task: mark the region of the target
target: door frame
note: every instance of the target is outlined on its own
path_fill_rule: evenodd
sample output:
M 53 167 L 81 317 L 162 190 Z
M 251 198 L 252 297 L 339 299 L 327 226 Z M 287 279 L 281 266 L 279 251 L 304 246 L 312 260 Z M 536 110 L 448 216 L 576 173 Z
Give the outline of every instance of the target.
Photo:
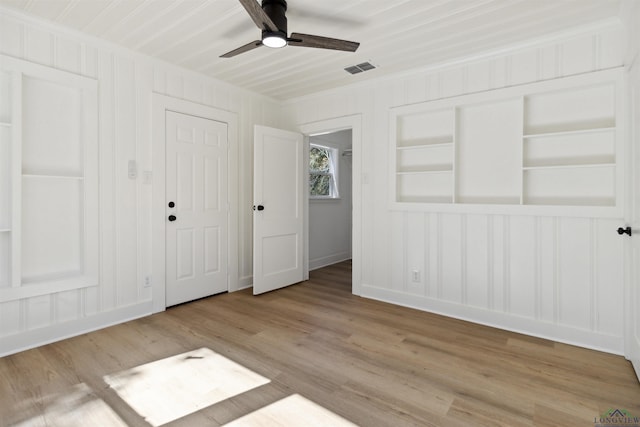
M 362 187 L 364 179 L 362 171 L 362 118 L 359 114 L 326 119 L 302 124 L 297 127 L 304 136 L 306 158 L 308 158 L 309 137 L 313 135 L 336 132 L 341 130 L 352 129 L 352 246 L 352 294 L 361 296 L 362 274 Z M 309 275 L 309 225 L 308 190 L 306 194 L 304 225 L 304 279 L 308 281 Z M 307 178 L 309 165 L 305 160 L 304 165 L 304 173 Z
M 237 114 L 200 104 L 156 93 L 152 93 L 152 163 L 153 179 L 151 209 L 151 217 L 152 231 L 151 235 L 152 247 L 151 269 L 152 273 L 152 313 L 163 312 L 166 308 L 166 222 L 165 215 L 166 187 L 166 172 L 165 168 L 166 154 L 166 111 L 170 111 L 226 123 L 228 127 L 228 216 L 228 265 L 227 288 L 230 292 L 240 289 L 238 278 L 238 189 L 239 182 L 238 169 L 238 119 Z

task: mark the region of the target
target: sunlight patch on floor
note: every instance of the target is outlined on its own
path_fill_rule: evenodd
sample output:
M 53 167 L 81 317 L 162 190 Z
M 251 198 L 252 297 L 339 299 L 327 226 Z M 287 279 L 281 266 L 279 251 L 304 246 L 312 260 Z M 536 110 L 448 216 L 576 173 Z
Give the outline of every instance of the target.
M 269 380 L 207 348 L 196 350 L 149 363 L 104 377 L 105 382 L 111 386 L 123 400 L 148 422 L 156 427 L 193 413 L 201 409 L 268 383 Z
M 105 402 L 98 398 L 86 384 L 82 383 L 75 386 L 67 393 L 62 396 L 58 395 L 44 398 L 42 403 L 43 409 L 42 414 L 12 425 L 16 427 L 77 427 L 96 426 L 127 427 L 127 425 Z M 3 425 L 1 419 L 0 425 Z
M 297 427 L 301 426 L 310 427 L 352 427 L 356 425 L 313 402 L 297 394 L 294 394 L 262 408 L 225 425 L 225 427 Z

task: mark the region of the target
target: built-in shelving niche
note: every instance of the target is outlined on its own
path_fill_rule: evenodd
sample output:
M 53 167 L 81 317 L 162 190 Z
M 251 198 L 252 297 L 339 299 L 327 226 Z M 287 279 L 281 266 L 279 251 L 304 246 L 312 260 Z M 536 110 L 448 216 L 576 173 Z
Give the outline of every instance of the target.
M 0 209 L 0 302 L 97 285 L 98 281 L 98 207 L 97 82 L 92 79 L 0 55 Z
M 395 184 L 392 193 L 392 209 L 432 209 L 455 210 L 462 205 L 484 205 L 493 210 L 512 210 L 516 205 L 521 213 L 529 211 L 585 216 L 620 216 L 622 212 L 622 130 L 622 70 L 608 70 L 588 74 L 395 108 L 391 109 L 391 136 L 392 180 Z

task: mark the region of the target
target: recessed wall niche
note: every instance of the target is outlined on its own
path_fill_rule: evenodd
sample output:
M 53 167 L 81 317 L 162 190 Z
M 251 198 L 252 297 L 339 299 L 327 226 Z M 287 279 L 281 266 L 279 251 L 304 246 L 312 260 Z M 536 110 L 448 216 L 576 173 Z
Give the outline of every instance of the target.
M 392 172 L 391 208 L 453 211 L 475 205 L 475 210 L 543 213 L 585 216 L 621 216 L 623 181 L 621 160 L 623 156 L 622 121 L 623 78 L 622 69 L 604 71 L 441 100 L 393 108 L 390 115 Z
M 97 110 L 97 82 L 92 79 L 12 58 L 2 56 L 0 76 L 0 160 L 0 260 L 0 302 L 94 285 L 98 284 L 98 191 Z

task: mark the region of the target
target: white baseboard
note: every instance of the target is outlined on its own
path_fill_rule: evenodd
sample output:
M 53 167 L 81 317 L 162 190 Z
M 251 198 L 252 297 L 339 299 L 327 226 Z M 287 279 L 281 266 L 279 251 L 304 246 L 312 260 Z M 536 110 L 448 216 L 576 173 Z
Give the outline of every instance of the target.
M 253 277 L 254 276 L 250 275 L 248 276 L 244 276 L 239 278 L 239 280 L 238 287 L 235 289 L 229 291 L 232 292 L 252 287 L 253 285 Z
M 309 271 L 315 270 L 321 268 L 334 264 L 348 260 L 352 258 L 351 254 L 346 252 L 340 252 L 342 253 L 332 254 L 332 255 L 314 259 L 309 261 Z
M 607 335 L 591 331 L 540 321 L 510 313 L 499 312 L 426 297 L 413 295 L 363 284 L 361 288 L 361 296 L 368 298 L 455 318 L 497 328 L 564 343 L 623 356 L 623 337 Z
M 152 314 L 152 301 L 144 302 L 120 308 L 83 318 L 41 328 L 26 331 L 0 338 L 0 357 L 2 357 L 47 344 L 107 327 Z

